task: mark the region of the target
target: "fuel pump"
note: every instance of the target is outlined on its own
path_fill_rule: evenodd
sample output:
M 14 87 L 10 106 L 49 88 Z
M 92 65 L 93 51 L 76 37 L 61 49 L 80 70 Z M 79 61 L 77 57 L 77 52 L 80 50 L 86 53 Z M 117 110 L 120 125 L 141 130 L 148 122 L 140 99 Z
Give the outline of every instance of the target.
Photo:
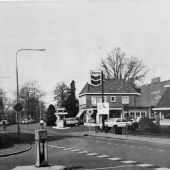
M 47 130 L 43 129 L 39 130 L 36 130 L 35 132 L 35 136 L 36 152 L 36 165 L 34 166 L 39 167 L 47 166 L 48 164 L 48 160 L 47 145 Z

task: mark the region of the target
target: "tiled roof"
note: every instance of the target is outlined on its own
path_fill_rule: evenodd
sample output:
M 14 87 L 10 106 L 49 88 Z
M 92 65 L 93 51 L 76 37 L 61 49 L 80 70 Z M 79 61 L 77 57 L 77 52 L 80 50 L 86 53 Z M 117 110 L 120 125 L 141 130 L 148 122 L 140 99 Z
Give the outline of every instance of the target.
M 136 93 L 137 95 L 137 91 L 127 82 L 123 80 L 117 79 L 109 79 L 104 81 L 104 93 Z M 86 93 L 101 93 L 102 89 L 102 88 L 101 84 L 100 86 L 93 86 L 90 84 L 86 83 L 86 84 L 83 88 L 79 95 Z
M 170 87 L 167 87 L 164 93 L 159 101 L 155 107 L 158 108 L 165 108 L 170 107 Z
M 168 81 L 165 81 L 157 83 L 145 85 L 141 87 L 141 96 L 138 96 L 137 98 L 136 105 L 138 106 L 147 107 L 156 106 L 160 99 L 164 93 L 166 89 L 164 86 L 166 85 L 170 85 L 170 80 L 166 80 Z

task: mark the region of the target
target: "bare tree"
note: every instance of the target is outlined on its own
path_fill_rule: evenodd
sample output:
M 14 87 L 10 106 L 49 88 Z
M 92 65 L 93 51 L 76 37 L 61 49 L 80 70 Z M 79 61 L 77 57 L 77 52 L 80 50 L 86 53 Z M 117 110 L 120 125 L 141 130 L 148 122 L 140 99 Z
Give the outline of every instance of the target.
M 145 76 L 148 71 L 146 67 L 141 60 L 131 56 L 132 57 L 127 57 L 120 47 L 116 48 L 112 51 L 108 55 L 106 59 L 102 59 L 101 64 L 101 68 L 104 72 L 105 78 L 108 79 L 123 79 L 127 81 L 129 79 L 133 78 L 134 80 L 141 81 Z
M 61 82 L 57 83 L 57 84 L 54 91 L 54 100 L 58 101 L 57 102 L 57 105 L 60 107 L 65 107 L 66 102 L 68 95 L 69 88 L 64 82 Z

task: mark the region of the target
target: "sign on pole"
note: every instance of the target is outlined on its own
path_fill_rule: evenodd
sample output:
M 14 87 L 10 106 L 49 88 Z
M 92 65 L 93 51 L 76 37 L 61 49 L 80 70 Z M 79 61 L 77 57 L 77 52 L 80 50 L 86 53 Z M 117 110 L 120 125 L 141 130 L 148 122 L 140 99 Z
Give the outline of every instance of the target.
M 19 103 L 15 104 L 13 108 L 18 112 L 22 111 L 23 107 L 23 105 Z
M 93 70 L 94 71 L 90 71 L 90 84 L 94 86 L 98 86 L 101 85 L 102 81 L 102 78 L 101 71 L 97 71 Z
M 109 103 L 97 103 L 97 110 L 98 114 L 107 115 L 109 115 Z
M 90 110 L 87 110 L 87 113 L 90 117 L 93 113 L 93 110 L 92 109 L 88 109 Z

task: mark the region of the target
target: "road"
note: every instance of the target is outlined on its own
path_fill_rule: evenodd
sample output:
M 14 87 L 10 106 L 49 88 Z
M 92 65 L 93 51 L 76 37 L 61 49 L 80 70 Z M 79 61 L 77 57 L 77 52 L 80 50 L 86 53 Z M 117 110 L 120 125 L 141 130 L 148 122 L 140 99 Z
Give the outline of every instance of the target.
M 149 169 L 166 170 L 166 168 L 170 168 L 170 160 L 169 156 L 170 150 L 170 145 L 160 144 L 145 142 L 126 140 L 115 139 L 87 136 L 73 136 L 69 133 L 76 131 L 80 131 L 87 130 L 87 128 L 81 127 L 76 127 L 68 130 L 55 130 L 48 127 L 48 147 L 49 163 L 57 165 L 63 165 L 67 167 L 67 169 L 87 169 L 104 169 L 133 170 L 144 170 Z M 0 169 L 6 170 L 14 168 L 15 166 L 24 165 L 35 165 L 35 147 L 33 144 L 33 148 L 29 151 L 25 153 L 13 156 L 8 157 L 0 158 Z M 33 133 L 33 131 L 27 128 L 27 132 Z M 166 167 L 164 169 L 161 167 Z

